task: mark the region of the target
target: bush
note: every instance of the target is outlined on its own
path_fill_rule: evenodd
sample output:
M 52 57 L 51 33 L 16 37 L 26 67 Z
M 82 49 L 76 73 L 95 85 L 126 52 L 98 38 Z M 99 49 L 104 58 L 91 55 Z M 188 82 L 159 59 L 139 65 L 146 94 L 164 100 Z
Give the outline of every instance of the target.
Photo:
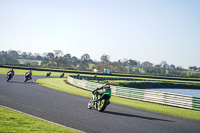
M 147 88 L 187 88 L 200 89 L 200 84 L 184 83 L 167 82 L 155 81 L 109 81 L 110 84 L 116 86 L 120 86 L 134 88 L 146 89 Z M 104 82 L 106 81 L 101 81 L 101 83 L 105 83 L 108 81 Z

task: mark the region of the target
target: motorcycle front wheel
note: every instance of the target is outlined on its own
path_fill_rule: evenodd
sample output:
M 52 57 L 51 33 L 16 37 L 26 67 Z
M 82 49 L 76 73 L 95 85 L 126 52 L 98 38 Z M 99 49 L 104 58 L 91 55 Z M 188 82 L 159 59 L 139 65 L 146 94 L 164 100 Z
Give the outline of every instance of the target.
M 87 108 L 90 109 L 92 108 L 91 103 L 91 99 L 88 103 Z
M 7 78 L 7 82 L 11 79 L 9 75 Z
M 26 76 L 24 79 L 24 81 L 25 83 L 28 79 Z

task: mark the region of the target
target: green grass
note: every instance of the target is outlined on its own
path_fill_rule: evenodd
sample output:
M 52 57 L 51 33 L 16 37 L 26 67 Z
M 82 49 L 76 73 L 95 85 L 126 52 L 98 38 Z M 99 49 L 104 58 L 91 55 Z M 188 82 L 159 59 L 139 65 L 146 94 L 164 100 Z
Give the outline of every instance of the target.
M 91 96 L 91 92 L 83 89 L 78 88 L 69 84 L 66 84 L 64 80 L 65 80 L 67 79 L 59 78 L 47 78 L 43 79 L 37 79 L 36 82 L 41 85 L 45 86 L 49 88 L 55 89 L 61 91 L 73 94 L 78 95 L 85 97 L 89 97 Z
M 109 82 L 109 84 L 116 86 L 120 86 L 134 88 L 138 88 L 142 89 L 149 88 L 183 88 L 192 89 L 190 88 L 195 89 L 199 89 L 200 87 L 200 82 L 196 83 L 192 82 L 174 82 L 158 81 L 132 81 L 116 80 L 109 80 L 111 81 L 103 80 L 105 81 L 100 81 L 100 83 L 104 83 Z M 93 80 L 92 80 L 92 82 L 98 82 Z
M 17 132 L 21 133 L 24 132 L 30 132 L 41 133 L 45 132 L 64 133 L 77 133 L 78 131 L 73 130 L 69 128 L 64 127 L 48 122 L 35 118 L 30 116 L 13 111 L 2 107 L 0 107 L 0 131 L 1 133 L 14 132 L 12 133 Z
M 191 119 L 200 120 L 200 111 L 193 110 L 180 108 L 168 106 L 152 103 L 145 102 L 141 101 L 134 100 L 122 98 L 116 96 L 112 96 L 111 99 L 111 103 L 114 103 L 123 105 L 137 108 L 151 111 L 155 112 L 162 113 L 175 116 Z M 53 79 L 50 78 L 46 79 L 37 79 L 36 82 L 44 86 L 61 91 L 78 95 L 86 97 L 88 97 L 88 101 L 91 96 L 91 92 L 89 91 L 87 91 L 65 83 L 67 81 L 63 81 L 66 79 Z
M 54 68 L 48 68 L 38 67 L 34 67 L 20 66 L 16 66 L 6 65 L 2 65 L 4 66 L 12 68 L 10 67 L 16 67 L 16 69 L 21 68 L 29 69 L 30 68 L 40 69 L 42 71 L 43 70 L 52 71 L 50 70 L 54 71 L 52 70 L 66 71 L 67 70 L 70 74 L 70 72 L 74 73 L 83 72 L 91 73 L 92 75 L 96 74 L 92 71 L 86 71 L 74 70 L 68 69 Z
M 116 76 L 110 75 L 106 75 L 106 77 L 115 78 L 128 78 L 137 80 L 137 79 L 141 80 L 150 81 L 160 81 L 171 82 L 175 82 L 192 83 L 200 83 L 200 81 L 188 81 L 188 79 L 200 80 L 197 78 L 189 78 L 173 77 L 169 77 L 173 79 L 174 80 L 166 79 L 159 79 L 159 77 L 168 78 L 164 76 L 151 76 L 145 75 L 148 78 L 132 77 L 126 77 L 127 75 L 130 76 L 135 76 L 133 75 L 135 74 L 120 74 L 123 76 Z M 71 71 L 72 73 L 68 72 L 70 73 L 65 73 L 65 77 L 67 77 L 69 75 L 75 75 L 79 72 L 88 72 L 88 74 L 80 74 L 80 76 L 94 76 L 95 73 L 90 71 L 82 71 L 72 70 L 68 70 L 66 71 Z M 61 70 L 65 71 L 67 69 L 60 69 L 44 68 L 37 68 L 43 70 L 44 70 L 44 69 L 48 71 L 33 71 L 33 75 L 42 76 L 46 75 L 46 73 L 52 70 Z M 28 71 L 29 70 L 14 69 L 14 70 L 17 76 L 18 75 L 24 75 L 26 71 Z M 0 68 L 0 74 L 7 74 L 5 73 L 11 69 L 8 68 Z M 52 72 L 51 76 L 60 76 L 61 72 Z M 97 75 L 99 77 L 105 77 L 105 75 L 98 75 L 98 72 Z M 145 76 L 143 75 L 135 75 L 136 76 Z M 178 80 L 178 79 L 182 79 L 183 80 Z M 25 67 L 23 68 L 27 68 L 29 67 Z M 73 72 L 78 72 L 76 73 Z M 153 78 L 150 77 L 155 77 Z M 158 77 L 157 79 L 155 78 Z
M 179 80 L 177 79 L 172 77 L 173 79 L 174 80 L 166 79 L 161 79 L 157 78 L 159 79 L 154 78 L 150 78 L 149 76 L 149 78 L 145 78 L 133 77 L 126 77 L 120 76 L 122 77 L 118 76 L 106 76 L 106 77 L 115 78 L 128 78 L 136 80 L 149 81 L 158 81 L 173 82 L 180 82 L 187 83 L 185 82 L 190 83 L 200 83 L 200 81 L 189 81 L 186 79 L 193 79 L 191 78 L 179 78 L 181 79 L 183 80 Z M 104 75 L 98 75 L 98 77 L 105 77 Z
M 46 76 L 46 74 L 50 71 L 52 70 L 46 71 L 38 71 L 32 70 L 33 77 L 34 76 Z M 30 70 L 15 69 L 14 68 L 15 75 L 26 75 L 24 74 Z M 7 74 L 8 71 L 12 69 L 8 68 L 0 68 L 0 74 Z M 58 77 L 63 73 L 61 72 L 51 72 L 51 76 L 55 76 Z M 68 77 L 70 75 L 78 75 L 75 73 L 65 73 L 65 77 Z M 81 76 L 91 76 L 91 75 L 85 74 L 81 74 Z M 92 74 L 93 77 L 95 75 L 93 74 Z M 56 70 L 55 68 L 54 70 Z M 60 70 L 59 68 L 58 70 Z
M 38 71 L 32 70 L 33 77 L 34 76 L 46 76 L 46 74 L 50 71 Z M 24 74 L 30 70 L 28 70 L 14 69 L 15 75 L 26 75 Z M 7 68 L 0 68 L 0 74 L 7 74 L 7 72 L 11 69 Z M 59 72 L 50 72 L 52 73 L 51 76 L 55 76 L 58 77 L 63 73 Z M 76 75 L 73 73 L 65 73 L 65 77 L 68 77 L 68 75 Z

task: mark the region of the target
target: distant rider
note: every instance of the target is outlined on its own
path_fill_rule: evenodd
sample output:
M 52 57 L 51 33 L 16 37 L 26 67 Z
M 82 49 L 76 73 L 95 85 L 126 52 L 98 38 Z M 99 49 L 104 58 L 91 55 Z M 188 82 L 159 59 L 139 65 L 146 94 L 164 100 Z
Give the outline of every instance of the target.
M 11 79 L 14 75 L 14 72 L 13 67 L 11 70 L 7 72 L 7 76 L 11 75 L 12 76 Z
M 78 72 L 77 77 L 78 80 L 80 75 L 80 74 Z
M 60 76 L 60 78 L 63 78 L 64 76 L 64 71 Z
M 51 74 L 51 72 L 50 72 L 46 74 L 46 77 L 49 77 Z
M 28 73 L 27 71 L 25 75 L 31 79 L 32 79 L 32 72 L 31 69 Z
M 97 76 L 97 74 L 94 75 L 94 80 L 96 80 Z
M 109 93 L 109 95 L 111 97 L 111 88 L 110 88 L 110 85 L 107 83 L 104 85 L 103 86 L 92 91 L 92 92 L 95 95 L 96 98 L 98 95 L 103 95 L 104 93 Z M 108 104 L 107 105 L 109 105 L 110 104 L 110 101 L 108 100 Z M 110 98 L 109 98 L 110 99 Z

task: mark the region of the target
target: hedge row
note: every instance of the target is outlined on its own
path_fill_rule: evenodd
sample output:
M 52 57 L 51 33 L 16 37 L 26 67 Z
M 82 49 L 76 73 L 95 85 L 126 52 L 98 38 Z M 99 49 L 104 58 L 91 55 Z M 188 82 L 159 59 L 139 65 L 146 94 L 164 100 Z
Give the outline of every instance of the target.
M 126 82 L 120 81 L 122 82 L 112 81 L 108 81 L 111 84 L 111 85 L 120 86 L 134 88 L 144 89 L 149 88 L 177 88 L 192 89 L 190 88 L 195 89 L 200 89 L 200 84 L 194 84 L 196 85 L 184 83 L 172 83 L 168 82 L 170 83 L 156 82 L 150 82 L 146 81 L 142 82 Z M 104 81 L 102 82 L 100 83 L 108 82 L 106 81 Z

